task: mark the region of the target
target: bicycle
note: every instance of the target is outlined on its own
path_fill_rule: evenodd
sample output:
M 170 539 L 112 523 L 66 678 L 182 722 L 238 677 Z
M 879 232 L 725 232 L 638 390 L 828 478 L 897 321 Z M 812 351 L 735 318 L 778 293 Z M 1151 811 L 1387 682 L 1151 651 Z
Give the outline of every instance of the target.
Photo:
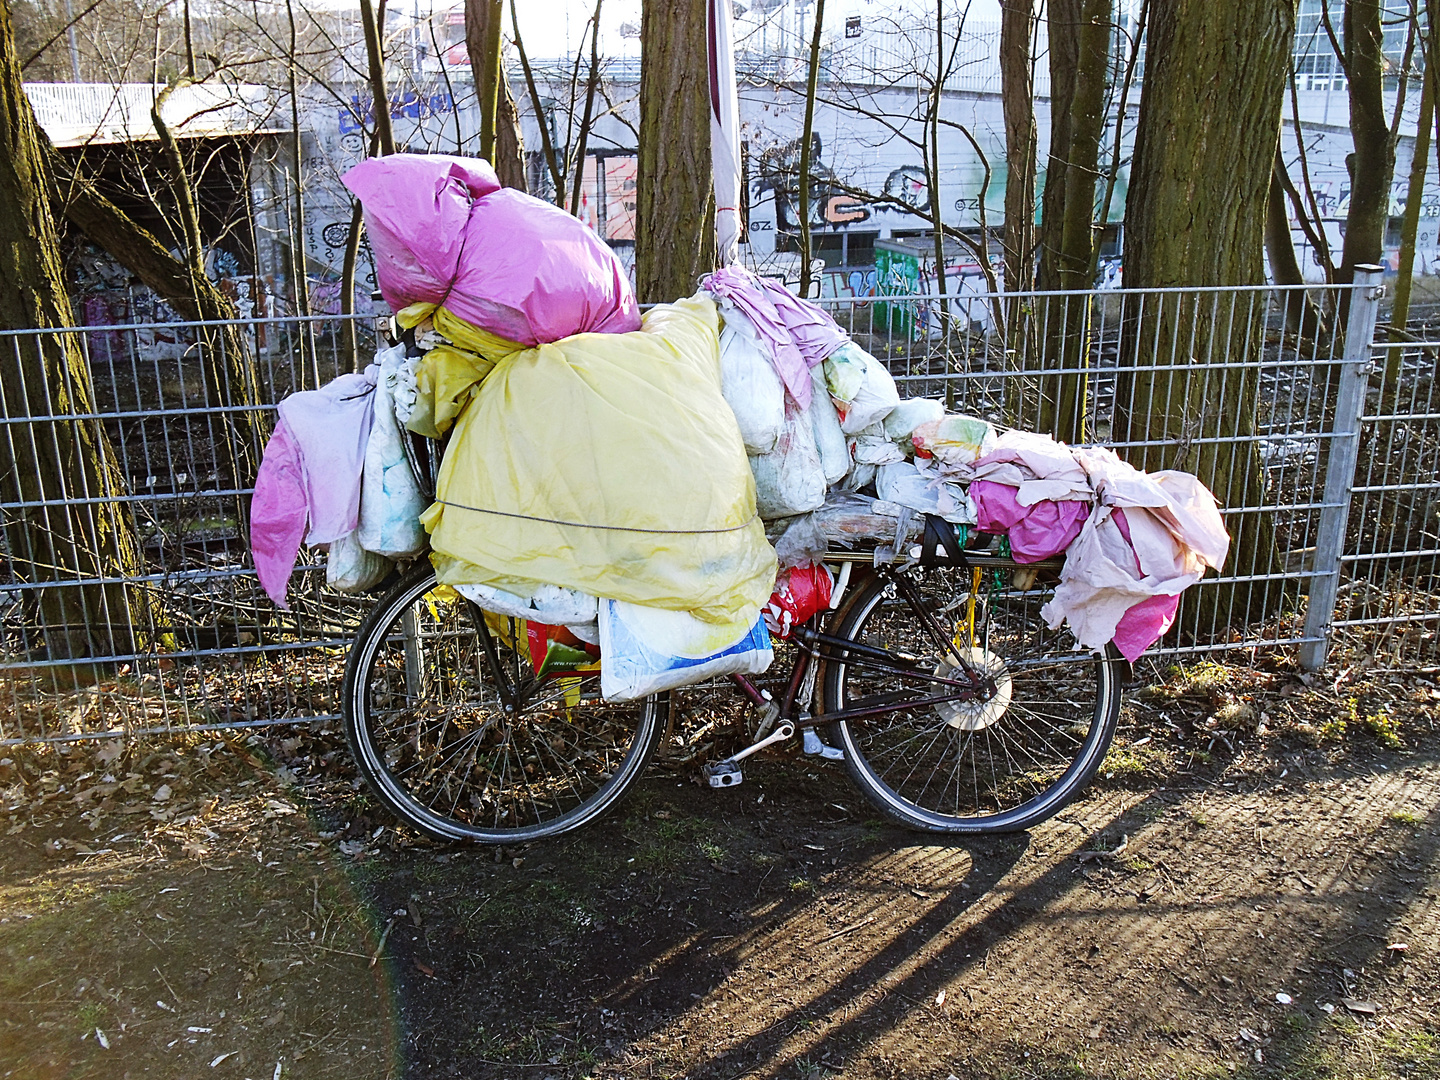
M 737 691 L 763 712 L 758 737 L 749 747 L 706 769 L 713 787 L 739 782 L 739 761 L 759 750 L 801 735 L 807 751 L 842 760 L 851 780 L 891 819 L 918 830 L 945 833 L 1020 832 L 1054 815 L 1090 781 L 1104 758 L 1117 725 L 1124 662 L 1112 648 L 1103 655 L 1080 650 L 1065 633 L 1048 630 L 1038 614 L 1062 561 L 1017 565 L 995 538 L 986 548 L 957 545 L 951 533 L 944 552 L 873 567 L 871 552 L 830 551 L 825 558 L 838 577 L 831 607 L 794 630 L 795 655 L 780 700 L 745 676 L 729 676 Z M 358 767 L 374 794 L 398 817 L 435 838 L 497 844 L 551 837 L 586 824 L 614 806 L 643 772 L 667 726 L 669 695 L 620 704 L 601 700 L 598 672 L 549 672 L 532 664 L 518 620 L 487 612 L 437 580 L 423 561 L 390 590 L 364 620 L 348 656 L 342 694 L 345 725 Z

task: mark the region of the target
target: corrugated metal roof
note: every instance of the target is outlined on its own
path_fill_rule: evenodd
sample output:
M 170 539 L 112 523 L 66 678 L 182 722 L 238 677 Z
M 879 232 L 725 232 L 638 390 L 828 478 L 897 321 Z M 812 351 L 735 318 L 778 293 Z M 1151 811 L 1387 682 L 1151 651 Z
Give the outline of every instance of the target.
M 26 83 L 25 89 L 40 123 L 55 146 L 70 147 L 88 144 L 113 144 L 157 139 L 151 116 L 152 104 L 164 85 L 73 83 Z M 166 101 L 162 116 L 176 138 L 222 137 L 288 131 L 288 115 L 282 116 L 277 98 L 267 87 L 253 84 L 224 84 L 216 82 L 177 87 Z

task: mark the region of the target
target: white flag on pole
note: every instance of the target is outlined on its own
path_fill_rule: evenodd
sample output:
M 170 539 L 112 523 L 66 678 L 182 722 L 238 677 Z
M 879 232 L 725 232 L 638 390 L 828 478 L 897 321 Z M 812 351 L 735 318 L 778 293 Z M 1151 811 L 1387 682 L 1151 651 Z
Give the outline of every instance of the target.
M 740 214 L 741 198 L 741 168 L 738 111 L 738 98 L 732 41 L 730 0 L 707 0 L 708 59 L 711 114 L 711 138 L 714 192 L 716 207 L 717 259 L 722 267 L 737 261 L 739 240 L 742 229 Z

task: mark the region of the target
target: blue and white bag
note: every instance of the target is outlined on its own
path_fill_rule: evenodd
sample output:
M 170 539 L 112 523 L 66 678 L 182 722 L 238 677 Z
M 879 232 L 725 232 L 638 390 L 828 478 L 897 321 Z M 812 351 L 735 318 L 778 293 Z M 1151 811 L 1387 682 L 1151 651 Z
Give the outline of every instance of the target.
M 641 606 L 609 599 L 599 600 L 599 631 L 601 654 L 601 692 L 606 700 L 619 701 L 632 700 L 731 673 L 760 673 L 769 668 L 774 656 L 766 626 L 759 616 L 738 641 L 734 639 L 734 628 L 704 622 L 687 613 Z

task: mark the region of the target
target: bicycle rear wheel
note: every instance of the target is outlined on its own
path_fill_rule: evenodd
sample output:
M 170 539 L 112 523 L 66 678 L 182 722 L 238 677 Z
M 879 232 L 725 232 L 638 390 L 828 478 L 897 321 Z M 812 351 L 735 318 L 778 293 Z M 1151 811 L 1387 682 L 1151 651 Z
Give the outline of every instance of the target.
M 536 679 L 520 621 L 486 613 L 448 587 L 437 585 L 433 569 L 424 564 L 393 588 L 363 622 L 347 660 L 342 705 L 346 731 L 358 768 L 374 794 L 401 819 L 436 838 L 491 843 L 526 841 L 556 835 L 587 823 L 614 805 L 643 771 L 661 734 L 664 701 L 655 697 L 632 703 L 605 703 L 600 697 L 598 673 Z
M 897 711 L 831 723 L 831 742 L 844 750 L 848 774 L 880 810 L 908 827 L 946 833 L 999 833 L 1025 830 L 1058 812 L 1091 779 L 1108 749 L 1119 716 L 1119 659 L 1082 651 L 1065 632 L 1048 631 L 1038 613 L 1049 590 L 1015 590 L 987 570 L 979 590 L 969 569 L 915 568 L 891 574 L 878 574 L 862 585 L 837 617 L 832 635 L 913 658 L 901 672 L 854 653 L 826 661 L 822 684 L 824 713 L 896 705 Z M 995 692 L 988 698 L 902 708 L 905 701 L 947 696 L 954 689 L 927 677 L 960 678 L 956 654 L 994 680 Z M 972 636 L 971 591 L 975 593 Z

